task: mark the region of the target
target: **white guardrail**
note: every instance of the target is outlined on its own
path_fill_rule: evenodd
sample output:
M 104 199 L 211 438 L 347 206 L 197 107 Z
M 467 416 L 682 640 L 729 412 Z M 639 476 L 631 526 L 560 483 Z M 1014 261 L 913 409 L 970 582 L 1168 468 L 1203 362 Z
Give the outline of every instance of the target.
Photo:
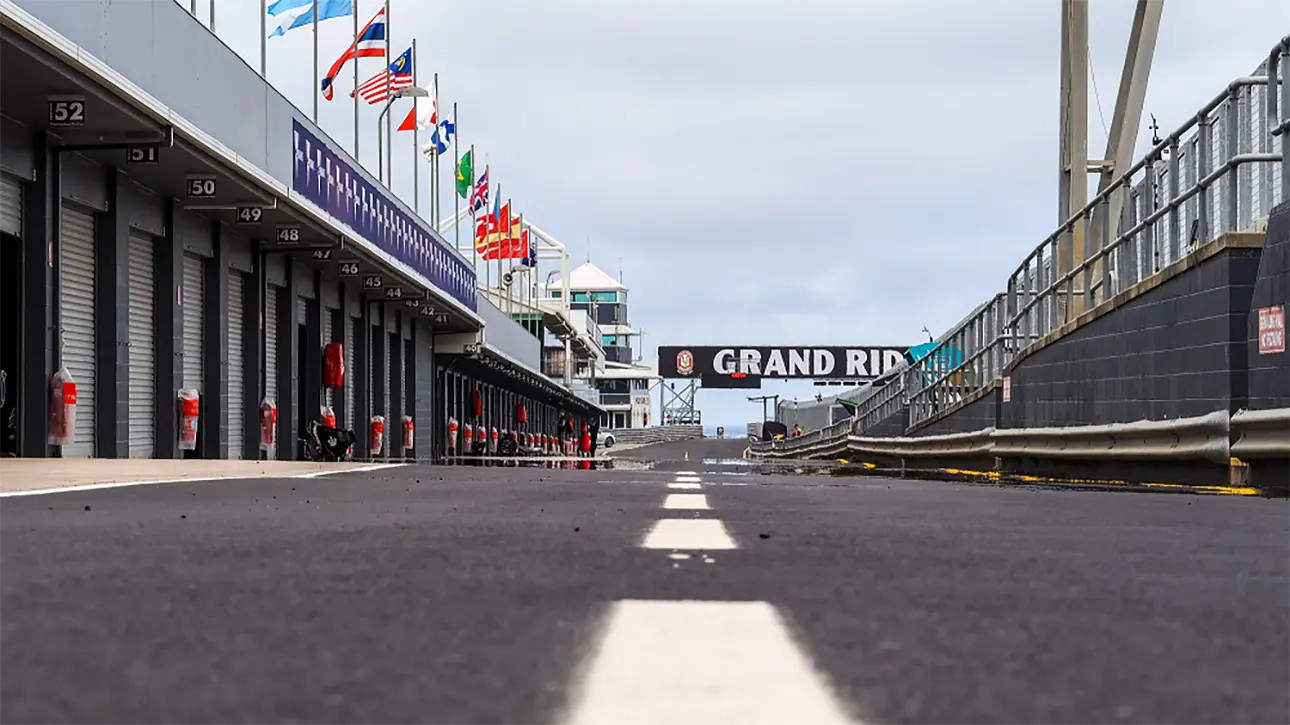
M 704 436 L 702 425 L 678 425 L 676 426 L 661 426 L 638 428 L 604 429 L 608 432 L 612 432 L 617 444 L 645 445 L 686 440 L 698 439 Z
M 1232 415 L 1222 410 L 1202 416 L 1170 420 L 1067 427 L 1007 429 L 990 428 L 964 433 L 910 437 L 869 437 L 853 435 L 845 426 L 837 425 L 793 439 L 751 443 L 749 455 L 762 458 L 827 458 L 847 455 L 897 459 L 1012 459 L 1138 461 L 1200 461 L 1227 466 L 1232 456 L 1254 460 L 1290 458 L 1290 408 L 1272 410 L 1240 411 Z

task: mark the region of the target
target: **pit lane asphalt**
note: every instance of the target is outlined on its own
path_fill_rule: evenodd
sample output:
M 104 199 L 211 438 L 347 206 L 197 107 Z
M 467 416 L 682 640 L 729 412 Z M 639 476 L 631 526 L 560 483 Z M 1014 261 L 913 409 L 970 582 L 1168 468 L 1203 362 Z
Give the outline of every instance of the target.
M 860 719 L 871 722 L 1286 722 L 1290 714 L 1290 508 L 1284 500 L 994 488 L 950 483 L 756 475 L 691 460 L 713 510 L 691 513 L 660 509 L 675 471 L 575 470 L 415 466 L 314 479 L 196 482 L 0 499 L 0 720 L 7 722 L 546 722 L 558 719 L 608 603 L 620 599 L 766 600 L 781 608 L 801 645 Z M 638 546 L 644 529 L 663 516 L 721 518 L 741 548 L 680 563 Z

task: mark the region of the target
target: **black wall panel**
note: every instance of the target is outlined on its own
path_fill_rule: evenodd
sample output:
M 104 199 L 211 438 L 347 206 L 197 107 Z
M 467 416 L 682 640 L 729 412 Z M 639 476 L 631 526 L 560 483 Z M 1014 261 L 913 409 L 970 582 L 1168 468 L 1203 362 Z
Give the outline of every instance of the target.
M 1098 424 L 1197 416 L 1243 406 L 1246 398 L 1247 317 L 1260 257 L 1259 249 L 1229 248 L 1016 363 L 1011 370 L 1011 402 L 1000 404 L 1000 427 L 1039 427 Z

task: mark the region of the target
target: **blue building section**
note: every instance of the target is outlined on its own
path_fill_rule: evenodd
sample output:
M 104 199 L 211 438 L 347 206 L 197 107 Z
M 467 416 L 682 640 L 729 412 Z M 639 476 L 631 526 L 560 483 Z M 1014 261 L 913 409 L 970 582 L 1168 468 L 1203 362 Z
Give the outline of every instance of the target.
M 422 276 L 473 311 L 477 309 L 474 269 L 419 218 L 406 212 L 372 184 L 330 147 L 297 120 L 293 120 L 293 157 L 292 188 L 373 245 Z

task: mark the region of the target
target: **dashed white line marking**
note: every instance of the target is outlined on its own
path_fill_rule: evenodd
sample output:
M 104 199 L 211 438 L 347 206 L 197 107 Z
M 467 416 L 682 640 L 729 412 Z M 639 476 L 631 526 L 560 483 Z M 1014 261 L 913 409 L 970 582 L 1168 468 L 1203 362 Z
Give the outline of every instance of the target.
M 698 476 L 690 475 L 679 475 L 675 478 L 677 482 L 687 482 L 696 483 L 700 482 L 700 478 Z
M 852 722 L 805 655 L 798 649 L 777 611 L 766 602 L 662 601 L 626 600 L 615 603 L 593 654 L 575 691 L 567 722 L 625 725 L 633 723 L 723 725 L 737 723 L 841 723 Z
M 677 476 L 690 476 L 697 475 L 695 471 L 683 470 L 675 472 Z
M 665 499 L 663 509 L 682 510 L 710 510 L 705 494 L 670 494 Z
M 668 484 L 668 489 L 683 490 L 694 490 L 701 489 L 701 483 L 693 483 L 687 482 L 685 483 L 672 483 Z
M 689 550 L 725 550 L 738 548 L 736 542 L 731 538 L 722 522 L 714 519 L 663 519 L 656 522 L 642 542 L 642 547 L 650 549 Z

